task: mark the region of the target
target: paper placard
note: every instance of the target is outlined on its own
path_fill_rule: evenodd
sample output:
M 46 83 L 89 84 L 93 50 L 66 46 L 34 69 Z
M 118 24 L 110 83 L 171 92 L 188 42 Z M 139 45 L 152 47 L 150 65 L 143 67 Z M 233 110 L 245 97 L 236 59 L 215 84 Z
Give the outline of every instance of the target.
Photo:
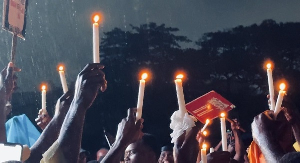
M 219 94 L 214 91 L 211 91 L 207 93 L 190 102 L 186 104 L 186 107 L 187 111 L 204 124 L 205 124 L 206 119 L 210 119 L 211 120 L 215 118 L 219 117 L 220 113 L 223 112 L 227 112 L 231 110 L 235 107 L 234 105 Z
M 25 0 L 4 0 L 3 5 L 3 13 L 2 28 L 11 32 L 17 34 L 17 36 L 23 39 L 25 39 L 25 35 L 26 19 L 26 13 L 27 1 Z

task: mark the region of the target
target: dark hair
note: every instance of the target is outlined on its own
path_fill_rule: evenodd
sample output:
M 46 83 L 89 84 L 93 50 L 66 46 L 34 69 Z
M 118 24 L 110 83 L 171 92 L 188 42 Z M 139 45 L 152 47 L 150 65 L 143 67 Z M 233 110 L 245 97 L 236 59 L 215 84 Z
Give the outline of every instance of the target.
M 174 152 L 173 151 L 173 147 L 170 145 L 165 145 L 167 146 L 163 146 L 161 149 L 161 152 L 166 151 Z
M 144 144 L 154 152 L 157 158 L 158 158 L 158 157 L 160 153 L 159 147 L 155 136 L 151 134 L 145 133 L 144 134 L 141 141 L 144 143 L 142 144 Z
M 300 153 L 298 152 L 292 152 L 285 154 L 279 161 L 279 163 L 299 163 L 300 157 Z

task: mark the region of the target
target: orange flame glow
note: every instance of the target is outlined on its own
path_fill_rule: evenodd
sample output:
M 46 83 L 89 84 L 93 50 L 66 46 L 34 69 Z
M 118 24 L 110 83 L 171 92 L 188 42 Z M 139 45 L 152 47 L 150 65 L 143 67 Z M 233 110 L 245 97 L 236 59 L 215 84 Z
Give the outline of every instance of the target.
M 285 83 L 281 83 L 279 87 L 281 89 L 279 90 L 284 90 L 286 88 L 286 84 Z
M 205 136 L 209 135 L 208 134 L 208 132 L 206 130 L 201 133 Z
M 64 71 L 64 66 L 60 65 L 58 68 L 59 71 Z
M 226 115 L 223 111 L 220 115 L 223 119 Z
M 267 63 L 266 67 L 268 68 L 266 69 L 271 69 L 272 65 L 271 63 Z
M 145 80 L 148 76 L 148 74 L 147 73 L 143 73 L 141 77 L 142 80 Z
M 178 74 L 176 77 L 176 79 L 182 79 L 184 77 L 183 74 Z
M 42 85 L 41 88 L 42 91 L 45 91 L 46 89 L 46 85 Z
M 98 15 L 96 15 L 93 17 L 94 23 L 98 23 L 99 19 L 100 21 L 100 16 Z
M 209 119 L 206 119 L 206 124 L 207 124 L 211 121 Z
M 202 148 L 202 149 L 206 149 L 207 148 L 207 144 L 203 143 Z

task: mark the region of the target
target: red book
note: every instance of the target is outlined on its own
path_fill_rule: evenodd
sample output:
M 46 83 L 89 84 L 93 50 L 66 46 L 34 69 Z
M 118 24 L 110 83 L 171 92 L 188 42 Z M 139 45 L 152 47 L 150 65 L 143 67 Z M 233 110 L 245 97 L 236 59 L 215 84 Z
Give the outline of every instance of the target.
M 211 120 L 215 118 L 219 117 L 220 113 L 223 112 L 227 112 L 231 110 L 235 107 L 234 105 L 219 94 L 214 91 L 211 91 L 207 93 L 190 102 L 186 104 L 186 107 L 187 111 L 204 124 L 205 124 L 206 119 L 210 119 Z

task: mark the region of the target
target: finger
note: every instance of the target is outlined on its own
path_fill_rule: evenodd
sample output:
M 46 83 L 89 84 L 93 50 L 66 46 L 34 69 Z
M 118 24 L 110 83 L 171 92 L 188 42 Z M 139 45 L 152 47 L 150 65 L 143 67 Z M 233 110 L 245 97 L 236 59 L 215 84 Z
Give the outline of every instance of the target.
M 136 125 L 136 131 L 140 130 L 144 127 L 143 126 L 144 119 L 140 118 L 142 119 L 137 120 Z
M 101 85 L 100 89 L 103 93 L 107 88 L 107 82 L 104 78 L 104 84 Z
M 129 108 L 127 111 L 127 120 L 130 121 L 135 121 L 135 115 L 137 111 L 137 109 L 135 108 Z
M 104 67 L 104 66 L 98 63 L 89 63 L 91 64 L 87 64 L 79 74 L 79 75 L 83 75 L 85 73 L 95 69 L 103 69 Z
M 13 71 L 16 72 L 20 72 L 21 70 L 21 69 L 17 67 L 13 67 Z
M 105 76 L 104 72 L 99 69 L 94 69 L 96 70 L 92 70 L 83 74 L 82 77 L 83 80 L 94 77 L 96 76 L 102 78 L 100 77 L 105 78 L 104 76 Z

